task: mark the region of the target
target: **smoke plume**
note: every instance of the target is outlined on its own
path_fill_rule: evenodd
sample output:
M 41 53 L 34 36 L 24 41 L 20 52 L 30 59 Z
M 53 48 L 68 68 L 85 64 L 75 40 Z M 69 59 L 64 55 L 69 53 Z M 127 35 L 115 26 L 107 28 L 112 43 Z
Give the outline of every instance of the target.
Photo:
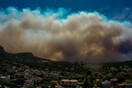
M 10 7 L 5 10 L 2 9 L 0 12 L 0 44 L 4 47 L 7 52 L 15 53 L 26 52 L 31 52 L 35 55 L 42 58 L 48 58 L 56 61 L 60 60 L 69 61 L 83 61 L 89 63 L 102 63 L 107 62 L 120 61 L 130 59 L 131 54 L 132 50 L 132 35 L 131 37 L 132 29 L 132 24 L 129 22 L 125 21 L 123 22 L 112 20 L 107 19 L 106 17 L 102 15 L 97 12 L 85 12 L 83 11 L 75 13 L 71 13 L 69 14 L 66 10 L 62 9 L 56 10 L 58 11 L 51 10 L 43 11 L 40 9 L 32 10 L 28 9 L 18 10 L 16 8 Z

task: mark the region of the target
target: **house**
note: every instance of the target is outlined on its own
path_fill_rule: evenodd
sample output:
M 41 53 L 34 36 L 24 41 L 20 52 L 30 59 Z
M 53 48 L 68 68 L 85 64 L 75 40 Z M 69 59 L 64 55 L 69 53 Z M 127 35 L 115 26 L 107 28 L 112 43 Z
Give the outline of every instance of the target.
M 30 79 L 29 80 L 25 80 L 24 86 L 22 87 L 27 88 L 28 88 L 29 85 L 34 85 L 34 80 Z
M 83 85 L 85 83 L 83 82 L 78 82 L 78 85 Z
M 34 81 L 32 80 L 25 80 L 25 84 L 34 85 Z
M 23 74 L 16 74 L 15 73 L 14 78 L 24 78 Z
M 103 82 L 102 83 L 102 87 L 104 88 L 111 87 L 111 82 L 107 80 Z
M 62 88 L 79 88 L 78 83 L 78 81 L 76 80 L 61 80 L 60 85 Z
M 53 83 L 58 83 L 58 81 L 52 80 L 52 81 L 49 82 Z
M 56 73 L 52 73 L 51 76 L 54 78 L 58 79 L 60 76 L 60 75 Z
M 97 82 L 101 81 L 101 79 L 96 79 L 96 83 Z
M 25 73 L 24 78 L 29 78 L 31 76 L 27 73 Z
M 43 79 L 39 77 L 35 78 L 34 77 L 35 82 L 41 82 Z
M 5 82 L 10 80 L 10 76 L 1 76 L 0 78 L 0 82 Z
M 113 76 L 112 73 L 110 73 L 106 75 L 108 76 L 106 77 L 111 78 Z
M 117 78 L 113 78 L 111 79 L 110 79 L 112 86 L 114 86 L 118 85 L 118 79 Z
M 119 86 L 117 87 L 124 88 L 125 88 L 126 84 L 125 83 L 121 83 L 117 85 Z
M 132 88 L 132 83 L 130 84 L 126 84 L 126 88 Z

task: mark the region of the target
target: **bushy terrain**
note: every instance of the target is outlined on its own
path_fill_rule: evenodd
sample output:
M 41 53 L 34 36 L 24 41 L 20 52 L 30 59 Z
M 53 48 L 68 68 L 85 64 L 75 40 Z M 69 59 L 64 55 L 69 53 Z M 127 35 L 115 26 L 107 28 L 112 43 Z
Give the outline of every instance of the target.
M 69 71 L 81 73 L 86 72 L 89 70 L 89 67 L 87 66 L 82 62 L 78 63 L 79 62 L 72 62 L 74 63 L 62 61 L 52 61 L 48 59 L 45 59 L 39 58 L 35 56 L 31 53 L 22 53 L 14 54 L 8 53 L 4 51 L 3 47 L 0 47 L 0 66 L 1 70 L 3 70 L 5 66 L 5 69 L 7 65 L 11 65 L 11 64 L 14 65 L 20 66 L 22 63 L 22 65 L 26 65 L 32 68 L 44 69 L 51 70 L 64 71 L 62 72 L 67 71 Z M 2 71 L 0 71 L 0 72 L 4 72 Z M 6 65 L 4 65 L 5 63 Z

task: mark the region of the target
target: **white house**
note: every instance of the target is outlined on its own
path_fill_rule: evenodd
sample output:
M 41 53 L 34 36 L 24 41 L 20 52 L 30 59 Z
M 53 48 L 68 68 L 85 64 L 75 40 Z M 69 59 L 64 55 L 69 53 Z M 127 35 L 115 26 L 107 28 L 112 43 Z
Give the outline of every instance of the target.
M 80 88 L 78 85 L 78 81 L 76 80 L 61 80 L 60 85 L 62 88 Z
M 0 78 L 0 82 L 5 82 L 10 80 L 10 76 L 1 76 Z
M 104 88 L 111 87 L 111 82 L 107 80 L 103 82 L 102 83 L 102 87 Z

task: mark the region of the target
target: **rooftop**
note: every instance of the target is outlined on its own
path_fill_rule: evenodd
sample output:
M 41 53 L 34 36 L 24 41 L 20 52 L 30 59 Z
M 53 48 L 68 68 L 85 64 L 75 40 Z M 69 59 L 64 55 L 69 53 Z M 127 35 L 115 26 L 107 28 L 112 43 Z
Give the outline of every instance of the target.
M 67 80 L 63 79 L 63 80 L 60 81 L 62 82 L 79 82 L 76 80 Z

